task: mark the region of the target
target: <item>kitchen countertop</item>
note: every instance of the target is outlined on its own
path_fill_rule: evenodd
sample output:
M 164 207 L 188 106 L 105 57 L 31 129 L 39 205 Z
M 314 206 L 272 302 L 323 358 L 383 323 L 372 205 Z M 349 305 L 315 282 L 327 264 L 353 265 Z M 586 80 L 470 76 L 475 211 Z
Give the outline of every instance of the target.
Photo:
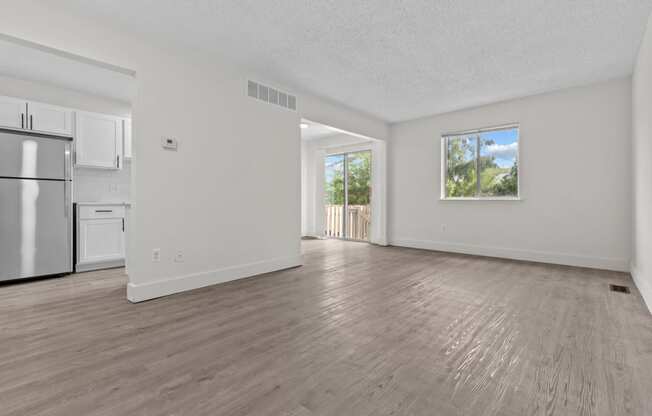
M 77 201 L 76 204 L 79 205 L 93 206 L 110 205 L 119 205 L 130 206 L 131 204 L 130 202 L 126 201 L 95 201 L 89 202 L 81 201 Z

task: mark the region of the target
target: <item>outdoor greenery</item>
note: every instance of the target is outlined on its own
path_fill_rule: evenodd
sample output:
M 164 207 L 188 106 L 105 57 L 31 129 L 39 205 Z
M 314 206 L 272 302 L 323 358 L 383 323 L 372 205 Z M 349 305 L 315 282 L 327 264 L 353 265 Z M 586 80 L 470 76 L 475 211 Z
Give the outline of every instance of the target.
M 507 196 L 518 196 L 518 174 L 517 161 L 515 157 L 513 167 L 500 167 L 497 163 L 494 155 L 486 154 L 481 150 L 477 165 L 480 172 L 480 195 L 477 195 L 477 183 L 476 160 L 478 142 L 482 147 L 496 144 L 491 140 L 478 140 L 476 136 L 456 137 L 447 138 L 447 161 L 446 184 L 446 197 Z
M 477 189 L 477 176 L 475 159 L 477 140 L 464 137 L 459 138 L 447 138 L 447 163 L 446 186 L 446 196 L 451 197 L 471 197 L 475 196 Z
M 502 196 L 518 196 L 518 171 L 517 162 L 515 161 L 508 174 L 502 177 L 500 181 L 493 185 L 493 195 Z
M 370 204 L 371 172 L 371 152 L 366 151 L 347 154 L 348 158 L 348 205 L 366 205 Z M 326 203 L 332 205 L 344 205 L 344 157 L 340 155 L 328 157 L 326 161 Z

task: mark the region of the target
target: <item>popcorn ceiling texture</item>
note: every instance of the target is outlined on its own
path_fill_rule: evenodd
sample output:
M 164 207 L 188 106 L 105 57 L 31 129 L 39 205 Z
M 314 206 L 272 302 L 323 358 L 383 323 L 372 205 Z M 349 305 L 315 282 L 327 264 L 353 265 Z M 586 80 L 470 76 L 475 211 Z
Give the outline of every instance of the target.
M 486 1 L 479 0 L 327 1 L 288 0 L 283 2 L 252 0 L 213 1 L 143 0 L 47 0 L 47 4 L 66 6 L 68 12 L 77 12 L 145 35 L 158 44 L 170 43 L 233 62 L 243 69 L 300 91 L 307 91 L 379 117 L 390 123 L 542 92 L 630 75 L 648 16 L 652 8 L 652 0 L 520 0 Z

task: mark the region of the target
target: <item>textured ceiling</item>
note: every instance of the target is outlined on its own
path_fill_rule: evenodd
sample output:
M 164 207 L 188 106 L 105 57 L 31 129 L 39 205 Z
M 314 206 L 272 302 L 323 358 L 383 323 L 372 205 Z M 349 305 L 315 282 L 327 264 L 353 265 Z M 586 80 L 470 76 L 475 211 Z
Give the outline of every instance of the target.
M 40 0 L 49 7 L 65 6 L 69 12 L 78 12 L 148 36 L 153 42 L 170 43 L 214 54 L 268 79 L 339 102 L 391 122 L 409 119 L 546 91 L 624 76 L 631 74 L 636 54 L 652 4 L 652 0 L 399 0 L 323 1 L 290 0 L 280 1 L 239 0 Z

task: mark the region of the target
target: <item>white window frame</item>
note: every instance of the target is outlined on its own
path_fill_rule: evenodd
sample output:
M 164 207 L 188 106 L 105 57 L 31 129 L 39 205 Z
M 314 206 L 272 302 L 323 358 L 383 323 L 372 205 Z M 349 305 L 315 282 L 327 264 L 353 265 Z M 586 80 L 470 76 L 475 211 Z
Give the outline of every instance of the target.
M 520 123 L 511 123 L 503 125 L 482 128 L 462 131 L 445 133 L 441 135 L 441 165 L 440 200 L 445 201 L 518 201 L 522 200 L 521 187 L 522 176 L 521 175 L 521 165 L 520 160 L 521 144 Z M 446 188 L 448 153 L 447 139 L 453 137 L 478 135 L 482 133 L 501 130 L 508 130 L 511 129 L 516 129 L 518 148 L 516 155 L 518 183 L 517 184 L 517 196 L 480 196 L 480 174 L 477 166 L 479 159 L 480 148 L 478 143 L 476 150 L 476 157 L 475 157 L 477 177 L 477 185 L 476 196 L 472 197 L 448 197 L 446 194 Z

